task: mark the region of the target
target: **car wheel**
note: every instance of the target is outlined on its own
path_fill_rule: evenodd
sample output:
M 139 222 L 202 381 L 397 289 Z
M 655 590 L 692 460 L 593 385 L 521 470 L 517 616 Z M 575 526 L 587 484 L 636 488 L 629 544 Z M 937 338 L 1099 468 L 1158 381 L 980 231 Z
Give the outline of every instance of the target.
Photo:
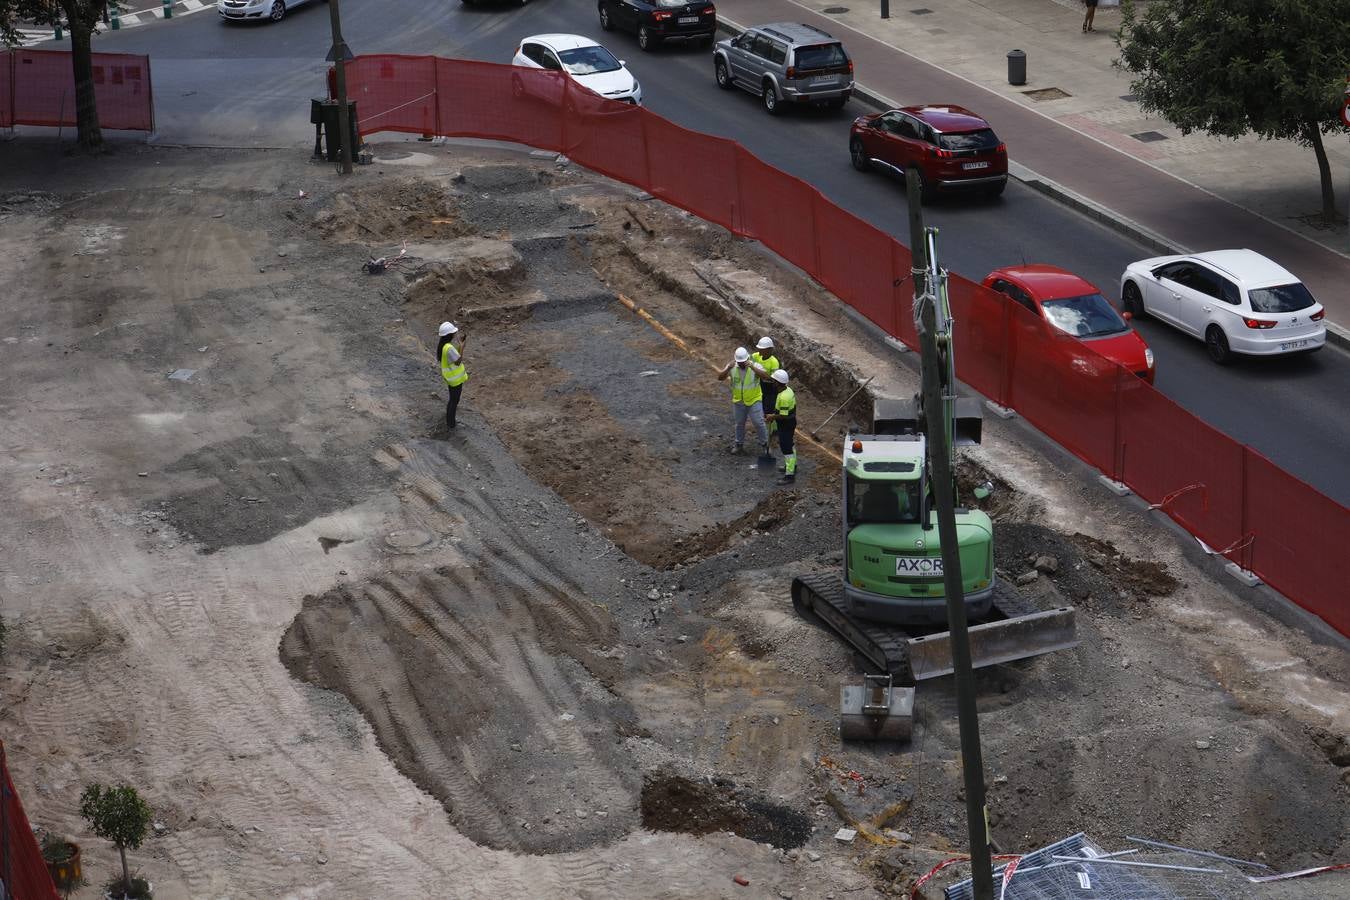
M 1006 188 L 1006 180 L 986 190 L 985 195 L 988 199 L 993 200 L 1002 196 Z
M 1212 360 L 1219 365 L 1229 365 L 1234 359 L 1227 338 L 1221 327 L 1212 323 L 1206 330 L 1205 339 L 1206 348 Z
M 608 11 L 604 5 L 601 5 L 599 9 L 599 17 L 601 29 L 605 31 L 611 31 L 613 28 L 613 24 L 610 18 Z
M 639 27 L 637 35 L 639 47 L 644 51 L 649 52 L 655 49 L 656 45 L 659 43 L 659 39 L 653 36 L 645 25 L 644 25 Z
M 286 8 L 284 0 L 275 0 L 271 8 L 269 17 L 272 22 L 278 22 L 282 20 L 286 13 Z
M 1130 281 L 1125 283 L 1122 293 L 1122 303 L 1125 311 L 1130 313 L 1134 319 L 1139 320 L 1147 315 L 1140 290 L 1134 282 Z
M 870 171 L 871 165 L 864 148 L 862 141 L 856 137 L 850 140 L 849 148 L 851 161 L 854 168 L 859 171 L 864 172 Z
M 773 84 L 766 81 L 763 87 L 762 96 L 762 102 L 765 110 L 771 115 L 777 115 L 780 109 L 779 102 Z
M 726 63 L 719 58 L 715 63 L 715 74 L 717 85 L 724 90 L 730 90 L 733 86 Z

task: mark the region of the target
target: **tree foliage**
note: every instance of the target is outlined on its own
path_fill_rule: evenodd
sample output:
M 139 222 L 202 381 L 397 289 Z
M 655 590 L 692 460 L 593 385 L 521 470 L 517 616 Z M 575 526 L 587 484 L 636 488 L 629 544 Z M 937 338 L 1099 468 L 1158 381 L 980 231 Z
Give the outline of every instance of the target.
M 75 106 L 78 144 L 83 150 L 96 151 L 102 150 L 103 142 L 97 116 L 92 66 L 92 38 L 95 26 L 104 18 L 111 6 L 116 6 L 116 0 L 0 0 L 0 43 L 11 45 L 19 44 L 18 24 L 24 22 L 52 26 L 62 21 L 70 32 L 72 64 L 75 86 Z
M 80 797 L 80 812 L 96 835 L 115 844 L 121 854 L 123 890 L 130 894 L 132 887 L 125 852 L 127 848 L 138 849 L 145 838 L 151 823 L 152 811 L 134 788 L 124 785 L 105 787 L 100 784 L 92 784 L 85 788 Z
M 1130 85 L 1144 111 L 1162 116 L 1185 133 L 1197 130 L 1234 139 L 1249 133 L 1268 139 L 1287 139 L 1312 148 L 1317 156 L 1322 183 L 1324 215 L 1329 219 L 1336 214 L 1331 176 L 1321 135 L 1344 128 L 1338 119 L 1350 66 L 1350 0 L 1158 0 L 1140 11 L 1131 0 L 1125 0 L 1117 42 L 1122 54 L 1116 64 L 1136 77 Z

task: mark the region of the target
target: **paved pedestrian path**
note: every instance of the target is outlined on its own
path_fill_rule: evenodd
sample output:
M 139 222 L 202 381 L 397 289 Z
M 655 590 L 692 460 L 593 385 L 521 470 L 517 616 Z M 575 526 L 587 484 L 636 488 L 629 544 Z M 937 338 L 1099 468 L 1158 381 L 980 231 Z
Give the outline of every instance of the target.
M 1071 0 L 894 0 L 889 19 L 880 19 L 878 0 L 718 0 L 719 15 L 741 25 L 787 20 L 817 25 L 845 40 L 855 59 L 859 84 L 896 103 L 945 102 L 966 105 L 989 119 L 1008 144 L 1012 160 L 1072 195 L 1178 250 L 1248 247 L 1274 258 L 1305 280 L 1328 309 L 1329 320 L 1350 327 L 1350 297 L 1343 287 L 1350 270 L 1350 244 L 1344 225 L 1337 231 L 1315 229 L 1306 219 L 1321 210 L 1317 172 L 1312 153 L 1288 142 L 1230 141 L 1196 133 L 1185 137 L 1166 122 L 1145 117 L 1129 94 L 1129 78 L 1111 66 L 1118 53 L 1112 37 L 1121 19 L 1118 8 L 1099 7 L 1094 34 L 1081 33 L 1082 8 Z M 1328 148 L 1341 192 L 1337 202 L 1346 209 L 1350 150 L 1343 139 L 1331 137 Z M 1028 84 L 1008 85 L 1006 53 L 1014 48 L 1028 53 Z

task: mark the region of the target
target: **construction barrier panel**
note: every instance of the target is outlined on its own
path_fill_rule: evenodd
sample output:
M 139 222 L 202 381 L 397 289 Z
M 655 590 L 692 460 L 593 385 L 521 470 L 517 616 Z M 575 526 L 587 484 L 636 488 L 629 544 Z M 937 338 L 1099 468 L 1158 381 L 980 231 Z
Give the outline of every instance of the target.
M 58 900 L 58 894 L 8 770 L 3 742 L 0 742 L 0 896 L 14 900 Z
M 75 85 L 70 51 L 13 50 L 0 54 L 0 126 L 28 125 L 58 127 L 76 125 Z M 99 123 L 103 129 L 155 131 L 149 57 L 139 55 L 111 53 L 92 53 L 92 72 Z
M 580 165 L 643 189 L 653 196 L 764 245 L 814 278 L 875 325 L 912 348 L 918 346 L 912 311 L 911 255 L 901 242 L 834 204 L 812 186 L 769 165 L 733 141 L 692 131 L 639 107 L 602 98 L 555 72 L 452 59 L 384 55 L 359 57 L 348 65 L 349 95 L 358 102 L 361 134 L 390 131 L 505 140 L 563 153 Z M 1019 305 L 967 279 L 952 274 L 949 288 L 956 328 L 958 375 L 967 385 L 1004 407 L 1013 409 L 1076 456 L 1162 510 L 1211 550 L 1246 569 L 1344 634 L 1350 635 L 1350 601 L 1334 568 L 1350 538 L 1350 511 L 1186 411 L 1148 384 Z

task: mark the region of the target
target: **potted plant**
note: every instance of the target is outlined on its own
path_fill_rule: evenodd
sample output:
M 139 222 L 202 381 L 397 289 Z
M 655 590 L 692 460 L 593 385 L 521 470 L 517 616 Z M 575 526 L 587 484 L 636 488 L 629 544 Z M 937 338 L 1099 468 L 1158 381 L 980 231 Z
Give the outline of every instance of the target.
M 53 883 L 58 890 L 67 895 L 84 883 L 81 866 L 81 851 L 79 845 L 72 842 L 61 836 L 49 832 L 43 834 L 40 843 L 42 856 L 50 873 Z
M 108 896 L 124 898 L 147 898 L 151 896 L 151 886 L 144 879 L 131 877 L 127 862 L 126 848 L 137 849 L 143 842 L 151 821 L 151 812 L 147 804 L 131 786 L 104 787 L 100 784 L 92 784 L 82 792 L 80 811 L 95 834 L 115 844 L 119 851 L 122 869 L 121 879 L 110 882 Z

